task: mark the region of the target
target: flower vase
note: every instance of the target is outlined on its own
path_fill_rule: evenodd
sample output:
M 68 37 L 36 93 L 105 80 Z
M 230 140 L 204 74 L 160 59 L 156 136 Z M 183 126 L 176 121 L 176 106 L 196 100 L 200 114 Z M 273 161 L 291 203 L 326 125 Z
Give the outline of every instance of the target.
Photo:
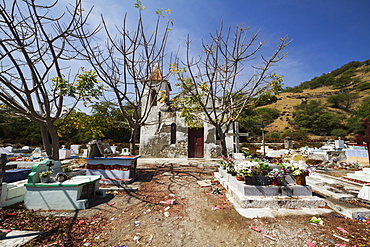
M 46 177 L 40 177 L 40 182 L 43 183 L 48 183 L 50 179 L 50 176 Z
M 243 181 L 243 177 L 239 175 L 237 175 L 235 176 L 236 180 L 241 181 Z
M 306 184 L 306 176 L 304 175 L 300 175 L 295 177 L 296 179 L 296 183 L 297 185 L 301 185 L 305 186 Z
M 252 185 L 252 177 L 250 176 L 246 176 L 244 177 L 245 181 L 245 184 L 248 185 Z
M 279 184 L 279 179 L 278 178 L 274 178 L 273 180 L 272 178 L 271 185 L 276 186 L 280 185 Z

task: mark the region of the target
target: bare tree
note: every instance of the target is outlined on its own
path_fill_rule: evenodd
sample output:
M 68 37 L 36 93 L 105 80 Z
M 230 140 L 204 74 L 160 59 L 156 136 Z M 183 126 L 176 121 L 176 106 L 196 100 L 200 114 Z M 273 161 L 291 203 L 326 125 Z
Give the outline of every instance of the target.
M 180 81 L 179 85 L 182 89 L 182 98 L 181 103 L 182 115 L 190 127 L 198 127 L 203 121 L 213 125 L 216 129 L 220 139 L 223 154 L 227 154 L 226 141 L 226 134 L 237 119 L 245 107 L 252 103 L 254 98 L 259 96 L 268 90 L 273 90 L 280 85 L 282 78 L 273 73 L 272 66 L 281 60 L 287 54 L 282 54 L 282 51 L 290 42 L 287 37 L 281 38 L 277 48 L 268 59 L 259 53 L 266 42 L 259 40 L 259 32 L 249 36 L 249 28 L 245 28 L 244 25 L 237 26 L 233 32 L 230 28 L 225 32 L 221 23 L 220 30 L 214 35 L 211 34 L 211 40 L 209 44 L 203 43 L 202 47 L 203 51 L 202 56 L 197 59 L 190 57 L 190 39 L 188 39 L 187 46 L 187 55 L 182 68 L 176 64 L 172 65 L 172 70 Z M 250 71 L 245 70 L 247 63 L 251 65 Z M 257 65 L 253 61 L 259 57 Z M 250 73 L 249 77 L 243 73 Z
M 82 20 L 82 14 L 81 0 L 76 0 L 74 5 L 64 11 L 59 8 L 58 0 L 49 4 L 41 5 L 32 0 L 3 0 L 0 5 L 0 100 L 6 107 L 19 116 L 23 117 L 40 124 L 41 128 L 44 147 L 48 155 L 58 161 L 59 139 L 57 132 L 58 126 L 54 123 L 63 113 L 67 115 L 69 111 L 65 107 L 67 97 L 70 110 L 74 108 L 80 100 L 85 99 L 89 96 L 97 96 L 100 92 L 95 89 L 96 81 L 94 73 L 90 71 L 84 71 L 78 76 L 71 76 L 70 71 L 66 66 L 66 62 L 74 58 L 76 54 L 72 53 L 71 45 L 78 38 L 77 31 L 86 22 L 86 18 Z M 60 12 L 58 16 L 52 15 Z M 88 94 L 93 91 L 93 95 Z
M 147 92 L 156 87 L 165 80 L 166 75 L 162 75 L 164 54 L 169 31 L 170 20 L 165 26 L 162 31 L 160 21 L 163 14 L 159 14 L 152 30 L 145 30 L 141 7 L 137 6 L 140 9 L 136 29 L 130 31 L 127 26 L 127 14 L 124 15 L 122 27 L 118 27 L 114 30 L 109 30 L 103 15 L 101 18 L 107 39 L 103 48 L 99 44 L 95 45 L 93 39 L 86 41 L 82 40 L 86 57 L 97 72 L 102 82 L 106 84 L 113 95 L 111 102 L 115 103 L 126 120 L 131 130 L 130 141 L 130 152 L 135 155 L 136 143 L 136 138 L 140 128 L 146 123 L 151 109 L 155 101 L 147 100 L 148 96 Z M 86 36 L 90 34 L 85 29 L 81 36 Z M 158 96 L 158 91 L 155 91 L 154 99 Z M 113 33 L 118 32 L 116 37 Z

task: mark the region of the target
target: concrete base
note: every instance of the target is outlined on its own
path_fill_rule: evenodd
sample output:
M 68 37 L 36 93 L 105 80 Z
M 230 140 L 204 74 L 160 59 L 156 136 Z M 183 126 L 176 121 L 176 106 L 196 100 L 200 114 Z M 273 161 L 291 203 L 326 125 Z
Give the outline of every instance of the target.
M 345 216 L 353 219 L 359 216 L 366 217 L 370 217 L 370 210 L 367 208 L 360 207 L 354 204 L 348 203 L 345 201 L 352 200 L 356 200 L 356 195 L 358 194 L 362 187 L 361 185 L 349 182 L 340 178 L 336 177 L 329 176 L 324 174 L 315 173 L 308 176 L 307 183 L 312 186 L 313 190 L 319 192 L 325 199 L 329 207 L 336 211 L 336 212 Z
M 237 181 L 234 177 L 222 176 L 220 172 L 215 172 L 214 175 L 217 180 L 222 184 L 227 191 L 229 197 L 232 197 L 235 203 L 242 208 L 316 208 L 326 206 L 325 200 L 315 196 L 310 196 L 304 195 L 308 190 L 311 194 L 310 186 L 294 186 L 297 187 L 294 196 L 289 196 L 285 193 L 282 187 L 291 187 L 289 186 L 252 186 L 244 185 L 242 181 Z M 303 187 L 301 191 L 298 187 Z M 302 190 L 302 195 L 299 195 Z
M 2 189 L 0 199 L 0 207 L 4 207 L 9 206 L 22 201 L 24 200 L 25 191 L 26 191 L 24 184 L 28 181 L 27 180 L 23 180 L 21 181 L 10 183 L 2 183 Z
M 24 245 L 31 240 L 41 234 L 43 234 L 41 232 L 31 231 L 23 231 L 13 230 L 7 234 L 5 238 L 0 240 L 0 246 L 9 247 L 13 247 L 22 246 Z
M 369 184 L 365 184 L 367 185 L 364 185 L 360 191 L 359 190 L 358 198 L 363 199 L 369 201 L 370 201 L 370 186 Z
M 370 168 L 363 168 L 363 170 L 361 171 L 356 171 L 353 173 L 348 173 L 346 176 L 346 178 L 352 179 L 364 182 L 370 182 Z
M 235 188 L 238 191 L 244 196 L 286 196 L 290 197 L 301 196 L 312 196 L 312 190 L 310 186 L 304 186 L 292 184 L 287 184 L 283 186 L 267 186 L 251 185 L 247 185 L 242 181 L 235 180 L 235 176 L 227 173 L 225 169 L 219 169 L 218 176 L 223 180 L 229 183 L 231 187 Z
M 123 185 L 128 184 L 132 182 L 132 179 L 111 179 L 103 178 L 100 180 L 100 184 L 118 185 Z
M 76 176 L 63 182 L 43 183 L 31 183 L 25 184 L 26 188 L 26 191 L 24 199 L 24 206 L 28 209 L 57 210 L 74 210 L 85 209 L 89 206 L 89 202 L 99 196 L 104 196 L 103 192 L 99 191 L 99 184 L 100 176 Z

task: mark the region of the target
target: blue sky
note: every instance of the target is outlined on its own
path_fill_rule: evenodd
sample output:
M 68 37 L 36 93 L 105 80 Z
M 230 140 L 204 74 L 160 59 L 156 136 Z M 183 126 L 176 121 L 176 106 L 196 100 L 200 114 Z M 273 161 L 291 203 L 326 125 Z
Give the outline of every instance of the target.
M 278 44 L 278 38 L 288 35 L 293 41 L 287 48 L 288 56 L 282 60 L 276 70 L 279 75 L 284 75 L 284 86 L 294 86 L 300 83 L 329 72 L 351 61 L 364 61 L 370 59 L 370 0 L 240 0 L 236 1 L 230 0 L 142 0 L 142 5 L 146 7 L 144 12 L 147 21 L 156 15 L 152 13 L 160 7 L 164 10 L 170 8 L 173 13 L 165 15 L 164 20 L 171 18 L 174 22 L 167 49 L 177 50 L 179 45 L 184 49 L 186 36 L 190 34 L 195 46 L 202 40 L 206 40 L 209 36 L 209 32 L 214 33 L 219 27 L 221 19 L 226 27 L 245 23 L 246 26 L 250 26 L 252 32 L 262 31 L 259 37 L 267 41 L 266 48 L 267 53 Z M 137 11 L 133 6 L 136 0 L 85 0 L 85 4 L 94 5 L 94 13 L 93 17 L 97 23 L 100 12 L 105 16 L 110 24 L 120 24 L 124 13 L 128 13 L 130 21 L 134 24 Z

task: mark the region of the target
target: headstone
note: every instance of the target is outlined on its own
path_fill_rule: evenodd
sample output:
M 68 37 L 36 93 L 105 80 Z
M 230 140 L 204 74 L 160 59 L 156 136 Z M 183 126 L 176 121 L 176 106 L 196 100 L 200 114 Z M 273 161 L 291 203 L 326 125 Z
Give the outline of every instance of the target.
M 83 149 L 82 156 L 82 158 L 87 158 L 88 156 L 88 149 Z
M 116 147 L 114 143 L 113 145 L 109 147 L 111 148 L 113 154 L 116 154 L 117 150 L 116 152 L 117 146 Z
M 71 151 L 71 155 L 79 155 L 80 151 L 80 149 L 81 145 L 71 145 L 70 147 Z
M 70 158 L 71 154 L 71 150 L 67 149 L 63 144 L 62 149 L 59 149 L 59 159 L 62 160 Z
M 363 199 L 369 201 L 370 199 L 370 186 L 369 184 L 365 184 L 359 192 L 358 194 L 358 198 Z
M 293 148 L 293 142 L 292 137 L 291 139 L 288 135 L 284 140 L 284 147 L 285 149 L 289 149 Z
M 129 149 L 127 148 L 123 148 L 121 152 L 121 155 L 128 156 L 126 155 L 130 155 Z
M 344 147 L 344 140 L 338 139 L 339 140 L 335 140 L 335 149 L 338 150 L 342 150 Z
M 103 155 L 100 152 L 99 147 L 98 149 L 98 144 L 102 143 L 101 142 L 96 140 L 94 140 L 92 141 L 87 144 L 88 150 L 88 157 L 100 157 Z

